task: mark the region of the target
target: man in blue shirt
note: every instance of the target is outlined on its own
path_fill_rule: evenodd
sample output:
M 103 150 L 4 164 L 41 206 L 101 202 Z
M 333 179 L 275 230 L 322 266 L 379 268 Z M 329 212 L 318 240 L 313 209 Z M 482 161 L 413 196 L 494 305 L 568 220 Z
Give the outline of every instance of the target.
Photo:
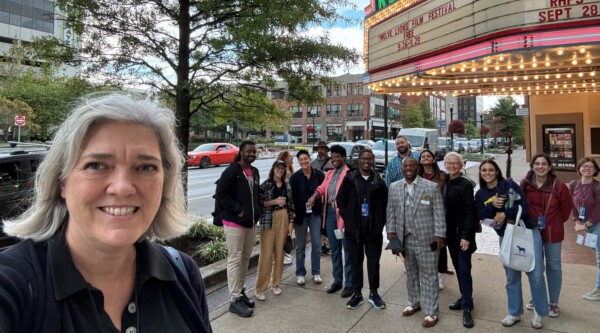
M 395 141 L 396 146 L 398 153 L 390 162 L 386 168 L 385 179 L 386 186 L 389 187 L 392 182 L 400 180 L 404 178 L 401 168 L 402 162 L 408 155 L 414 158 L 419 161 L 420 154 L 416 152 L 411 151 L 411 147 L 409 142 L 403 135 L 398 135 Z

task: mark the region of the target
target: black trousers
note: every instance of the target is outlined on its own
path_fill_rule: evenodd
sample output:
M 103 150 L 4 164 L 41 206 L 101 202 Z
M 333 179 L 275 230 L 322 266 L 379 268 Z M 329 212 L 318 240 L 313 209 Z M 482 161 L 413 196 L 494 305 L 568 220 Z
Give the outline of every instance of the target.
M 383 237 L 381 236 L 376 239 L 367 241 L 363 240 L 354 240 L 346 239 L 351 262 L 352 286 L 355 292 L 360 292 L 363 286 L 363 262 L 366 253 L 367 261 L 367 271 L 370 290 L 376 290 L 379 288 L 380 278 L 380 259 L 382 252 Z
M 448 268 L 448 259 L 447 248 L 445 245 L 440 251 L 439 259 L 438 264 L 438 272 L 441 273 L 446 273 L 446 272 Z

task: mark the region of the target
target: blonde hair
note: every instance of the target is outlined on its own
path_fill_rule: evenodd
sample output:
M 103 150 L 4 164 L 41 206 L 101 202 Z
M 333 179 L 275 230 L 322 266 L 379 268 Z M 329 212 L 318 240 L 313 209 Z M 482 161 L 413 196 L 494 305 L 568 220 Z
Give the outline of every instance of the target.
M 37 171 L 35 178 L 34 194 L 30 208 L 17 218 L 4 223 L 4 231 L 9 235 L 24 239 L 31 239 L 35 241 L 44 241 L 53 236 L 69 218 L 66 204 L 60 193 L 61 184 L 69 177 L 79 156 L 84 140 L 90 129 L 96 123 L 107 120 L 140 124 L 153 130 L 158 139 L 163 165 L 165 171 L 161 204 L 149 228 L 143 237 L 167 239 L 181 235 L 189 229 L 190 223 L 186 208 L 182 170 L 184 158 L 174 132 L 176 120 L 173 112 L 150 101 L 125 95 L 120 93 L 92 94 L 81 101 L 60 127 L 55 136 L 52 146 Z

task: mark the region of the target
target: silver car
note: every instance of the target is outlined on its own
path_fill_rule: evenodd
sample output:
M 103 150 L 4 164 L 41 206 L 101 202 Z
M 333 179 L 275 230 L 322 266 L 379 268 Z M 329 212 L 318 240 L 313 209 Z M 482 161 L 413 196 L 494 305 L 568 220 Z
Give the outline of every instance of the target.
M 383 172 L 386 166 L 385 163 L 385 154 L 386 148 L 384 147 L 383 140 L 379 140 L 371 148 L 375 156 L 375 170 L 379 172 Z M 387 140 L 388 163 L 394 157 L 398 154 L 395 143 L 394 139 Z

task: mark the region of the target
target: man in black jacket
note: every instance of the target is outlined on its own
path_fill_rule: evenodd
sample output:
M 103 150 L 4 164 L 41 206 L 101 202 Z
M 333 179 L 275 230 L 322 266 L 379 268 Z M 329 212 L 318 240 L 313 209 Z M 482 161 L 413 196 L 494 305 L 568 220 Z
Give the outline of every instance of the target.
M 259 188 L 260 178 L 258 169 L 250 165 L 256 160 L 256 144 L 251 141 L 244 141 L 240 146 L 240 150 L 233 163 L 224 170 L 217 184 L 216 193 L 216 199 L 224 212 L 223 223 L 228 251 L 227 276 L 231 302 L 229 310 L 243 317 L 250 317 L 253 313 L 254 302 L 246 296 L 244 284 L 248 269 L 249 261 L 257 234 L 255 226 L 261 215 L 261 209 L 259 203 Z
M 345 231 L 345 236 L 349 251 L 352 269 L 352 287 L 355 293 L 347 303 L 347 308 L 355 309 L 364 302 L 361 290 L 363 286 L 363 261 L 366 253 L 367 265 L 370 293 L 368 299 L 375 309 L 384 309 L 386 305 L 377 292 L 380 278 L 379 273 L 380 267 L 379 263 L 382 251 L 383 237 L 382 232 L 386 222 L 387 188 L 383 179 L 373 170 L 374 162 L 374 155 L 370 149 L 364 149 L 359 156 L 359 168 L 348 173 L 341 186 L 336 200 L 341 215 L 344 221 Z

